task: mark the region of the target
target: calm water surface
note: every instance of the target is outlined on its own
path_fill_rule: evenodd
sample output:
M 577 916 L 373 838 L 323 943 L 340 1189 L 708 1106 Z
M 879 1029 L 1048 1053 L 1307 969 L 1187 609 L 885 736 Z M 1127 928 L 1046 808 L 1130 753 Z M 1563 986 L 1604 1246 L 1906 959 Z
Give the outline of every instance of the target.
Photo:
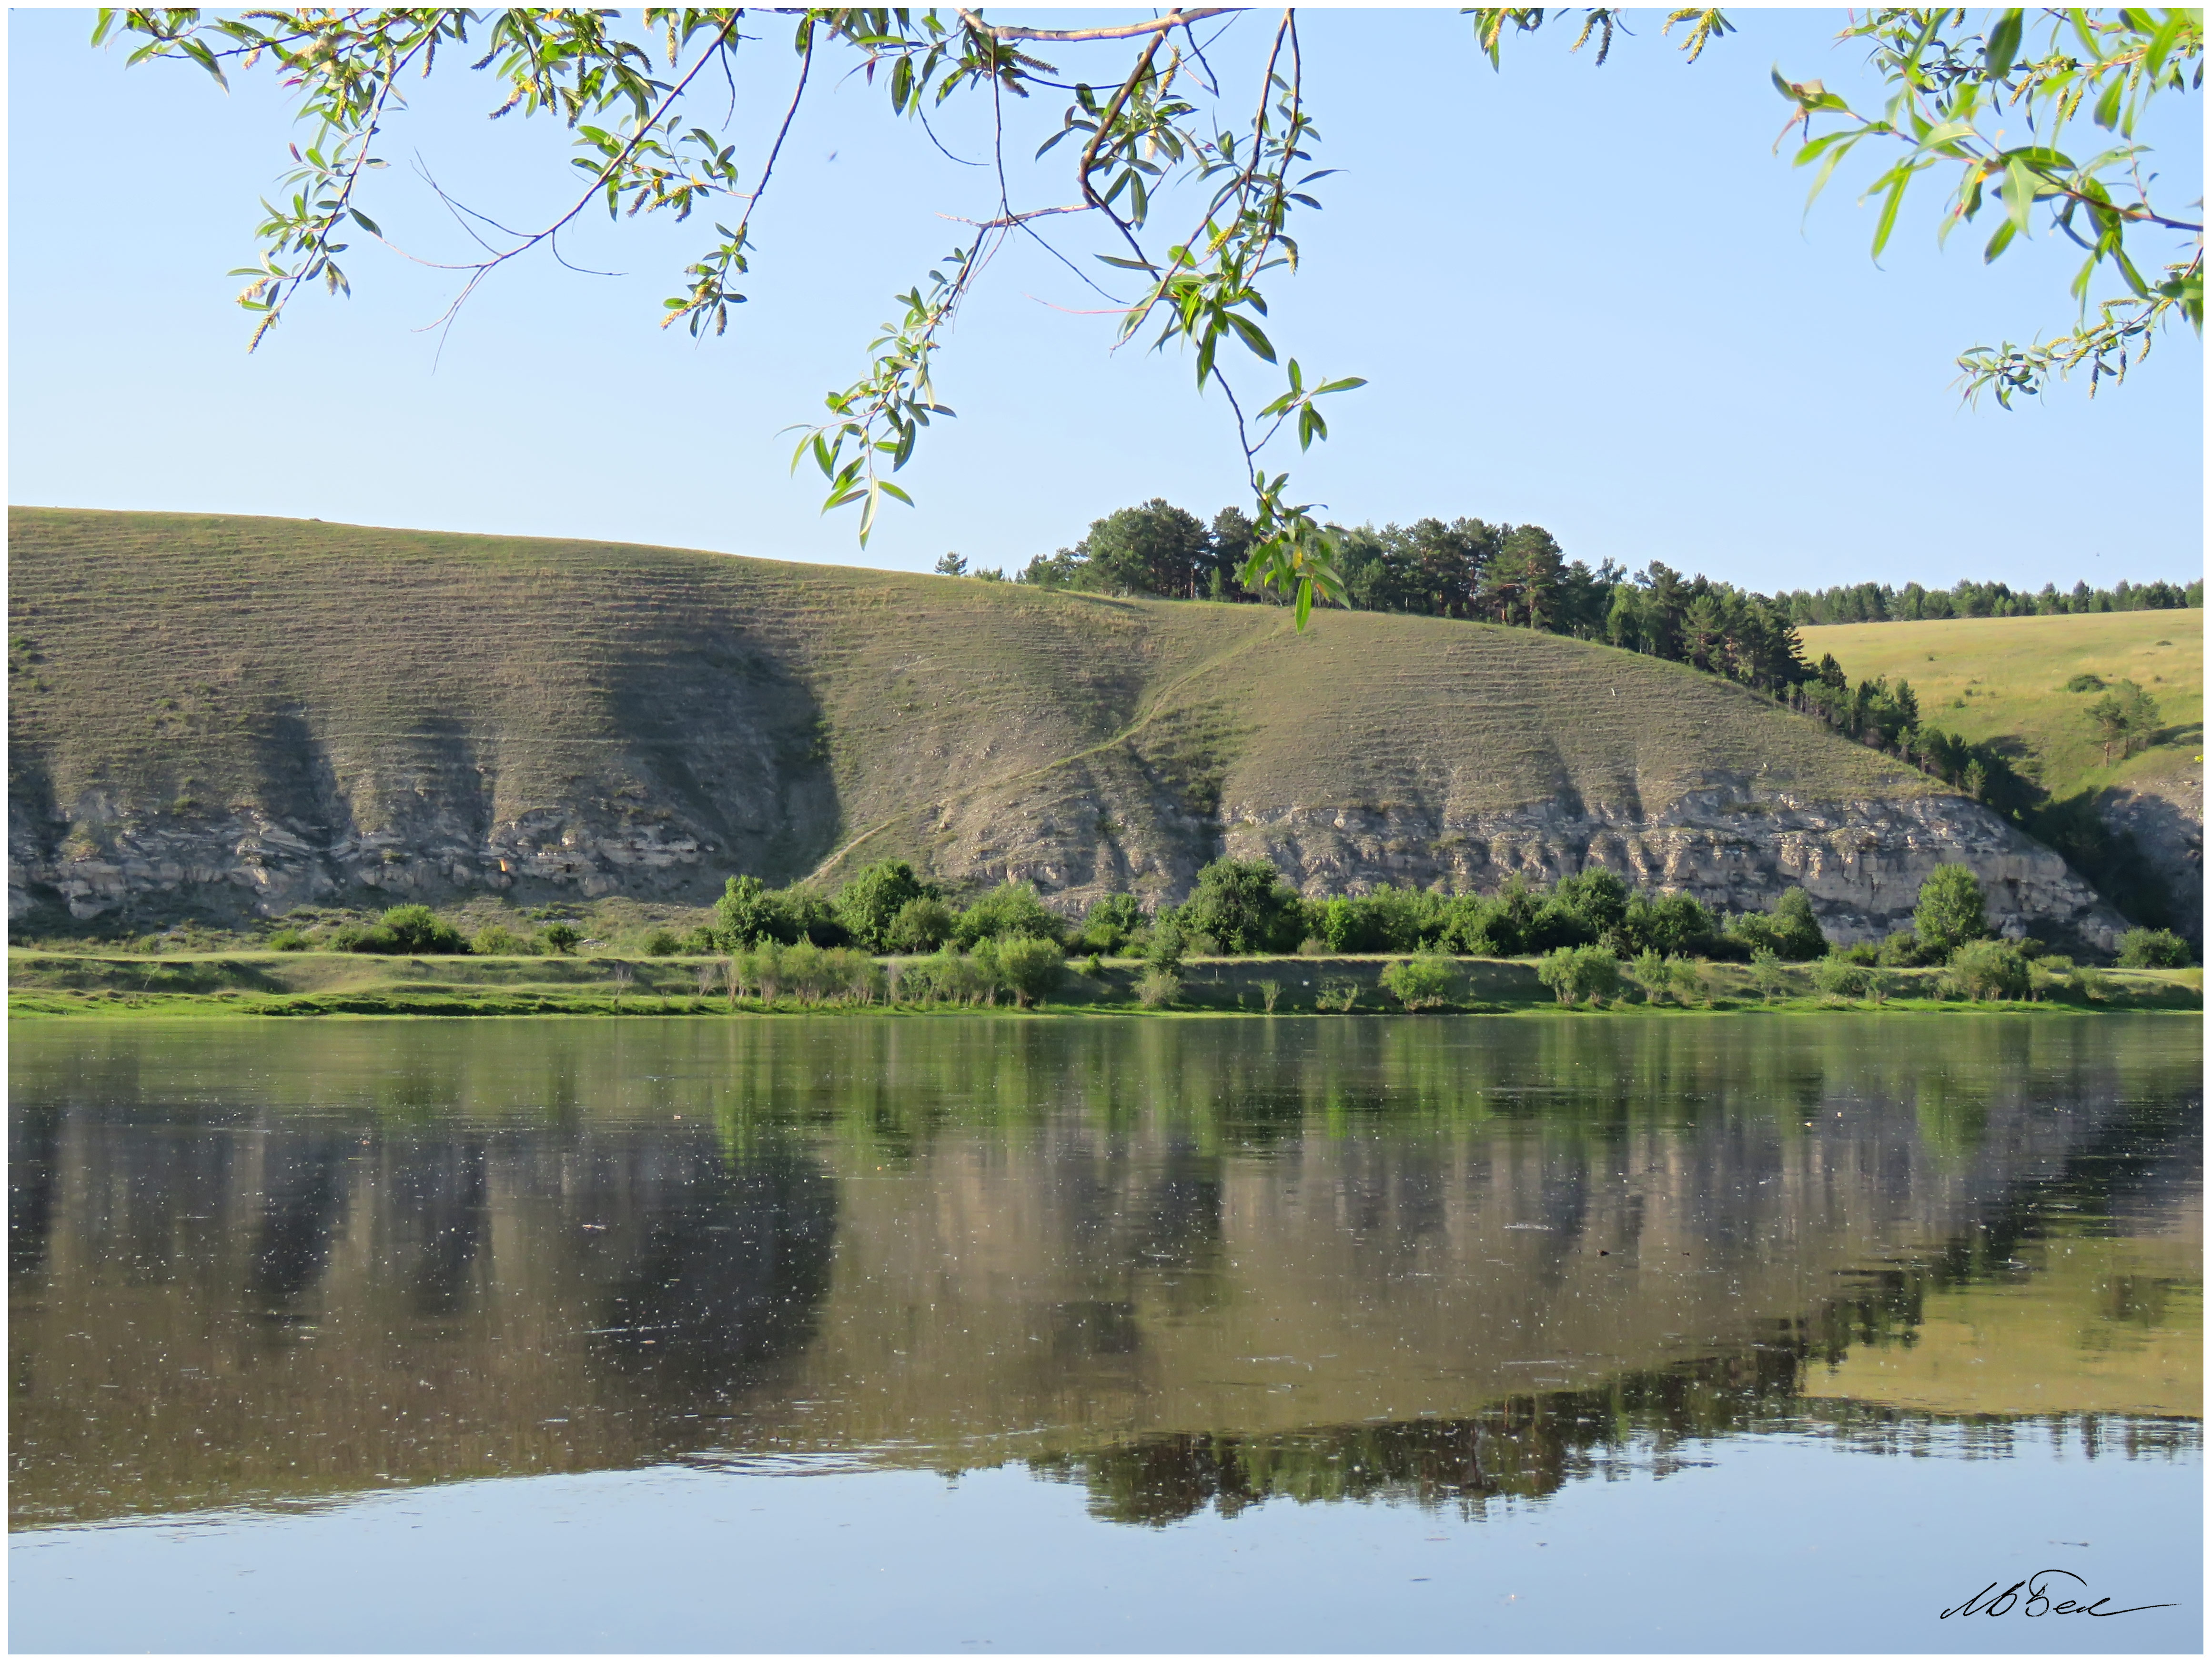
M 10 1642 L 28 1650 L 2199 1650 L 2202 1642 L 2202 1042 L 2193 1020 L 1854 1016 L 1829 1018 L 870 1020 L 15 1024 L 10 1051 Z M 2154 1608 L 2112 1617 L 1938 1613 L 2045 1569 L 2048 1599 Z

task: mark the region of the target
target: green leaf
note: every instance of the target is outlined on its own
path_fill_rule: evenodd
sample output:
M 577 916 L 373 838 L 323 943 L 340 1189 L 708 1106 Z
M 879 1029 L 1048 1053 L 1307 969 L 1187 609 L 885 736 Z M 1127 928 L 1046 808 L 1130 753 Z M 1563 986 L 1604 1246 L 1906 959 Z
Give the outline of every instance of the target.
M 2093 119 L 2097 125 L 2111 131 L 2118 124 L 2122 98 L 2125 91 L 2125 77 L 2115 76 L 2099 100 L 2093 112 Z
M 1984 57 L 1985 71 L 1991 80 L 2002 81 L 2009 73 L 2017 54 L 2024 27 L 2024 10 L 2011 9 L 2002 12 L 1988 36 Z
M 1253 353 L 1266 361 L 1274 362 L 1276 355 L 1273 349 L 1265 335 L 1254 322 L 1235 312 L 1224 312 L 1221 315 Z
M 2030 218 L 2039 184 L 2036 175 L 2026 161 L 2016 155 L 2006 159 L 2005 202 L 2008 215 L 2021 233 L 2030 230 Z
M 1895 224 L 1904 195 L 1911 179 L 1910 171 L 1900 166 L 1892 170 L 1893 182 L 1880 215 L 1872 245 L 1872 256 L 1878 258 L 1885 247 Z
M 380 230 L 374 222 L 358 209 L 349 209 L 351 217 L 371 234 L 380 237 Z

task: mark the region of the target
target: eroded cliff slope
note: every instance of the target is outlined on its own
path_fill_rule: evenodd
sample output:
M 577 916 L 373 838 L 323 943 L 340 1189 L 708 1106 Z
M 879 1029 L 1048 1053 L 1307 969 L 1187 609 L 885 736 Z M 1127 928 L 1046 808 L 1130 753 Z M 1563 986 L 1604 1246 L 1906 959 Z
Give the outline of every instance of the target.
M 1279 610 L 1048 594 L 1018 586 L 621 545 L 467 537 L 241 518 L 15 509 L 10 515 L 10 918 L 46 922 L 279 913 L 304 901 L 374 904 L 494 890 L 532 901 L 611 894 L 701 902 L 736 871 L 781 881 L 897 854 L 955 884 L 1024 877 L 1069 909 L 1111 888 L 1174 899 L 1217 853 L 1267 854 L 1310 893 L 1407 882 L 1489 889 L 1516 871 L 1552 878 L 1595 861 L 1730 909 L 1760 905 L 1801 883 L 1842 939 L 1895 928 L 1935 864 L 1962 859 L 1982 874 L 2002 921 L 2107 939 L 2119 922 L 2058 857 L 1934 781 L 1743 691 L 1674 665 L 1530 632 L 1423 618 L 1328 613 L 1302 638 Z

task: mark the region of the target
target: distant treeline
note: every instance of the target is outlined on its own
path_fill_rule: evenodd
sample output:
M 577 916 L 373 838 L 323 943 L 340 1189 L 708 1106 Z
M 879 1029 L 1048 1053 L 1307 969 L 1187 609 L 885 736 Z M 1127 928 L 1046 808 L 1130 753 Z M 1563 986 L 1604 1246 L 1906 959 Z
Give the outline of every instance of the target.
M 1427 518 L 1407 526 L 1339 528 L 1346 606 L 1356 610 L 1486 621 L 1600 641 L 1695 666 L 1773 694 L 1812 677 L 1786 610 L 1751 592 L 1704 577 L 1686 578 L 1656 561 L 1632 580 L 1618 563 L 1569 561 L 1547 529 L 1462 519 L 1449 522 Z M 1045 587 L 1176 598 L 1279 602 L 1279 596 L 1247 592 L 1237 577 L 1252 543 L 1252 523 L 1237 508 L 1224 509 L 1209 525 L 1188 512 L 1158 499 L 1099 519 L 1077 546 L 1034 559 L 1013 580 Z M 948 555 L 940 571 L 965 572 L 964 562 Z
M 2203 580 L 2182 586 L 2160 580 L 2096 589 L 2081 581 L 2063 592 L 2050 583 L 2031 594 L 1997 582 L 1960 581 L 1948 589 L 1869 583 L 1762 595 L 1700 576 L 1686 580 L 1656 562 L 1631 580 L 1619 563 L 1569 561 L 1545 528 L 1425 518 L 1407 526 L 1336 528 L 1350 609 L 1492 621 L 1609 642 L 1670 658 L 1687 656 L 1675 646 L 1684 614 L 1700 598 L 1756 604 L 1789 625 L 2170 610 L 2203 605 Z M 1077 545 L 1032 559 L 1012 580 L 1048 587 L 1176 598 L 1277 602 L 1279 597 L 1246 592 L 1237 576 L 1252 543 L 1252 523 L 1238 508 L 1224 508 L 1210 523 L 1157 498 L 1097 519 Z M 969 570 L 959 555 L 947 555 L 939 571 L 1000 580 L 999 570 Z
M 2160 580 L 2136 586 L 2124 580 L 2110 589 L 2093 589 L 2084 581 L 2063 592 L 2049 583 L 2035 592 L 2015 592 L 2004 584 L 1961 581 L 1948 591 L 1908 583 L 1902 590 L 1870 582 L 1814 591 L 1793 590 L 1775 598 L 1796 624 L 1820 624 L 2103 613 L 2203 607 L 2204 586 L 2201 579 L 2184 586 Z
M 1948 590 L 1871 583 L 1765 595 L 1701 575 L 1688 578 L 1656 561 L 1632 576 L 1617 562 L 1570 561 L 1546 528 L 1462 519 L 1336 530 L 1349 609 L 1486 621 L 1595 640 L 1699 668 L 1779 696 L 1817 677 L 1796 630 L 1807 624 L 2183 609 L 2203 605 L 2203 584 L 2146 583 L 2018 593 L 2004 584 L 1962 581 Z M 1252 522 L 1237 508 L 1223 509 L 1211 523 L 1158 498 L 1098 519 L 1077 545 L 1032 559 L 1012 580 L 1042 587 L 1171 598 L 1279 603 L 1279 596 L 1246 592 L 1237 576 L 1252 543 Z M 940 572 L 1000 580 L 1001 572 L 969 569 L 958 555 L 945 556 Z

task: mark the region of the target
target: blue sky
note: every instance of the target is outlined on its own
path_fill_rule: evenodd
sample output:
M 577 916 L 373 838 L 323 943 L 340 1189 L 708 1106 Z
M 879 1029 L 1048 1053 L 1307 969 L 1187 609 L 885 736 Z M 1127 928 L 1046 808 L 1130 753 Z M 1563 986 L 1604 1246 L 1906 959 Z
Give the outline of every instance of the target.
M 1872 580 L 2188 579 L 2202 573 L 2203 355 L 2188 332 L 2169 335 L 2120 390 L 2071 385 L 2011 413 L 1960 403 L 1952 360 L 1966 346 L 2051 331 L 2069 320 L 2069 250 L 2042 240 L 1985 268 L 1971 230 L 1939 255 L 1933 230 L 1944 186 L 1927 187 L 1878 267 L 1849 171 L 1804 217 L 1805 177 L 1770 150 L 1786 112 L 1767 70 L 1865 88 L 1859 54 L 1831 45 L 1841 14 L 1753 12 L 1691 67 L 1643 14 L 1602 69 L 1552 33 L 1515 42 L 1495 75 L 1453 11 L 1303 14 L 1326 210 L 1303 224 L 1304 270 L 1276 285 L 1273 337 L 1313 371 L 1369 378 L 1331 405 L 1331 442 L 1279 458 L 1306 497 L 1348 523 L 1462 515 L 1547 525 L 1571 556 L 1698 570 L 1762 589 Z M 89 12 L 10 13 L 10 501 L 24 503 L 274 514 L 447 530 L 605 538 L 921 570 L 948 549 L 1008 567 L 1076 540 L 1093 517 L 1157 495 L 1205 514 L 1242 499 L 1240 460 L 1218 397 L 1198 398 L 1184 358 L 1111 347 L 1103 303 L 1041 252 L 1012 245 L 987 275 L 941 361 L 939 394 L 956 409 L 902 476 L 921 506 L 890 509 L 865 553 L 779 434 L 854 376 L 889 302 L 954 244 L 953 215 L 989 213 L 996 188 L 936 151 L 858 77 L 809 103 L 757 220 L 756 276 L 727 337 L 702 346 L 657 327 L 660 300 L 703 243 L 689 228 L 586 217 L 569 253 L 618 277 L 577 276 L 542 260 L 503 270 L 439 343 L 451 279 L 367 244 L 354 251 L 352 300 L 306 297 L 252 357 L 228 269 L 251 263 L 256 205 L 287 161 L 288 108 L 265 70 L 222 93 L 198 70 L 89 49 Z M 463 244 L 408 167 L 416 155 L 457 197 L 520 223 L 572 191 L 564 137 L 551 123 L 485 122 L 489 83 L 441 71 L 390 131 L 371 212 L 396 240 L 451 258 Z M 750 177 L 789 88 L 788 27 L 773 19 L 752 48 L 732 129 Z M 2147 130 L 2174 203 L 2201 195 L 2201 104 L 2178 97 Z M 1014 170 L 1018 199 L 1067 200 L 1067 147 Z M 1243 19 L 1215 54 L 1225 79 L 1247 78 L 1262 28 Z M 986 129 L 955 110 L 938 130 L 955 154 L 980 156 Z M 1123 49 L 1060 48 L 1047 56 L 1098 79 Z M 1024 160 L 1060 106 L 1040 95 L 1010 148 Z M 1079 229 L 1059 239 L 1079 265 L 1097 246 Z

